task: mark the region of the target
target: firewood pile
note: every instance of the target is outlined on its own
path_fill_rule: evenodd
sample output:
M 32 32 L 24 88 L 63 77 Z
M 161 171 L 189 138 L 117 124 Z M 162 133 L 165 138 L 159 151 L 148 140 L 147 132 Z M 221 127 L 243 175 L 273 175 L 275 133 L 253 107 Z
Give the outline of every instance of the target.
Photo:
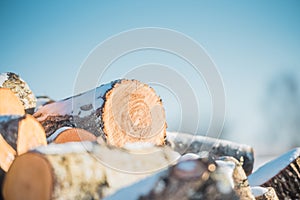
M 15 200 L 24 199 L 28 200 L 105 199 L 116 200 L 120 199 L 137 200 L 155 199 L 159 200 L 170 199 L 218 199 L 222 200 L 243 199 L 275 200 L 280 199 L 300 199 L 300 148 L 294 149 L 262 166 L 253 173 L 254 157 L 253 148 L 247 145 L 201 136 L 184 133 L 166 132 L 167 125 L 162 101 L 148 85 L 135 80 L 116 80 L 75 96 L 58 101 L 54 101 L 47 97 L 35 97 L 26 82 L 14 73 L 1 73 L 0 79 L 0 179 L 2 194 L 0 198 L 7 200 Z

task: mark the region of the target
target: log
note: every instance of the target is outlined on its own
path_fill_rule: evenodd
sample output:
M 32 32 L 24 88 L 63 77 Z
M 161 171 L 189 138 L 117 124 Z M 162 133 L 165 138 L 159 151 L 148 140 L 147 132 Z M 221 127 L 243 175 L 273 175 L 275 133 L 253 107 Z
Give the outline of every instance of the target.
M 234 143 L 229 141 L 202 136 L 198 135 L 194 135 L 183 133 L 167 132 L 167 142 L 173 149 L 181 154 L 192 153 L 211 157 L 216 158 L 224 156 L 230 156 L 235 158 L 242 163 L 243 168 L 247 176 L 252 173 L 254 162 L 254 157 L 253 148 L 247 145 Z
M 26 111 L 26 113 L 32 114 L 36 105 L 36 99 L 33 93 L 30 89 L 27 83 L 18 75 L 14 73 L 10 72 L 5 72 L 7 73 L 1 73 L 0 76 L 0 88 L 7 88 L 9 89 L 19 98 L 23 105 Z
M 240 199 L 234 192 L 231 187 L 228 187 L 228 181 L 227 177 L 223 172 L 218 170 L 216 164 L 205 159 L 199 159 L 195 160 L 184 160 L 166 170 L 160 172 L 125 188 L 124 187 L 104 200 L 117 200 L 121 199 L 140 200 L 162 200 L 166 199 L 175 200 L 202 199 L 219 200 L 229 200 Z
M 126 143 L 141 142 L 149 142 L 158 145 L 163 145 L 165 141 L 166 127 L 165 112 L 160 98 L 155 94 L 154 90 L 147 85 L 135 80 L 117 80 L 110 83 L 102 85 L 97 88 L 84 93 L 56 102 L 41 107 L 34 115 L 41 123 L 45 129 L 48 138 L 53 133 L 59 128 L 65 126 L 81 128 L 86 130 L 98 136 L 103 137 L 108 144 L 121 147 Z
M 25 113 L 24 107 L 23 106 L 21 102 L 18 98 L 10 89 L 4 88 L 0 88 L 0 115 L 24 115 Z
M 63 127 L 54 132 L 50 137 L 47 138 L 47 142 L 49 143 L 53 142 L 58 144 L 63 143 L 71 142 L 88 141 L 96 141 L 97 139 L 97 137 L 93 134 L 89 132 L 79 128 Z
M 45 133 L 43 127 L 39 124 L 35 118 L 28 114 L 23 116 L 15 115 L 4 116 L 0 116 L 0 166 L 4 171 L 8 171 L 9 168 L 15 157 L 22 154 L 35 147 L 42 145 L 46 145 L 46 138 Z
M 222 157 L 217 160 L 216 161 L 217 165 L 221 171 L 222 169 L 226 175 L 227 173 L 228 179 L 229 180 L 231 180 L 231 186 L 237 195 L 240 199 L 255 200 L 254 196 L 252 194 L 251 189 L 248 182 L 247 177 L 244 171 L 240 162 L 235 159 L 236 158 L 225 156 L 227 157 Z
M 3 195 L 6 200 L 22 199 L 31 200 L 41 199 L 46 200 L 55 200 L 59 199 L 63 200 L 74 199 L 101 199 L 119 189 L 135 182 L 160 170 L 164 169 L 178 160 L 179 154 L 166 147 L 157 147 L 151 146 L 140 148 L 135 147 L 124 149 L 115 148 L 86 141 L 84 142 L 77 142 L 61 144 L 51 144 L 45 147 L 40 147 L 31 152 L 18 156 L 7 173 L 3 185 Z
M 251 187 L 252 194 L 254 195 L 256 200 L 279 200 L 277 195 L 274 189 L 275 188 L 269 187 L 266 188 L 257 186 L 255 187 Z
M 273 187 L 276 192 L 279 199 L 300 199 L 300 148 L 295 148 L 275 159 L 269 162 L 262 166 L 249 176 L 248 179 L 251 186 Z

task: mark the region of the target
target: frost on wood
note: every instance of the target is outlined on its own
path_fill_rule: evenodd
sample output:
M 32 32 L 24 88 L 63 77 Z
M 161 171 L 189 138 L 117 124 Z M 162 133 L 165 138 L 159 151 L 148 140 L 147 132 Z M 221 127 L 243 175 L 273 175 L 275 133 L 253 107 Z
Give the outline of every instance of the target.
M 123 188 L 112 195 L 104 199 L 107 200 L 116 200 L 120 199 L 137 200 L 144 200 L 149 199 L 153 200 L 176 199 L 180 200 L 191 199 L 206 199 L 217 200 L 215 199 L 226 200 L 239 199 L 230 187 L 227 191 L 224 191 L 218 186 L 227 180 L 223 172 L 217 169 L 215 164 L 207 160 L 195 159 L 197 160 L 186 160 L 178 163 L 174 166 L 172 166 L 167 170 L 163 171 L 125 188 Z
M 210 156 L 216 158 L 222 156 L 231 156 L 242 162 L 242 166 L 248 176 L 252 172 L 254 161 L 253 148 L 247 145 L 243 145 L 224 140 L 223 140 L 196 135 L 187 134 L 183 133 L 167 132 L 167 141 L 176 152 L 177 150 L 180 154 L 191 153 L 199 154 L 201 156 L 206 152 L 206 156 Z
M 262 166 L 252 174 L 248 178 L 249 182 L 251 186 L 256 186 L 273 187 L 277 194 L 280 199 L 300 199 L 300 148 L 295 148 L 286 153 L 279 157 L 269 162 Z
M 0 74 L 0 88 L 7 88 L 13 91 L 14 93 L 20 100 L 22 102 L 25 109 L 28 113 L 32 113 L 34 109 L 36 106 L 36 99 L 33 93 L 30 89 L 26 82 L 22 79 L 16 74 L 11 72 L 8 72 Z
M 4 197 L 8 199 L 63 199 L 101 199 L 119 189 L 127 186 L 145 177 L 155 173 L 160 170 L 164 169 L 173 164 L 178 159 L 179 154 L 166 147 L 162 148 L 156 147 L 150 147 L 145 149 L 131 150 L 119 149 L 90 142 L 71 143 L 61 144 L 51 144 L 46 147 L 39 147 L 33 151 L 17 157 L 11 168 L 7 174 L 4 182 L 3 191 Z M 13 191 L 19 191 L 17 194 Z
M 150 142 L 157 145 L 161 145 L 165 143 L 166 126 L 165 115 L 161 100 L 155 93 L 154 90 L 147 85 L 135 80 L 117 80 L 108 84 L 104 84 L 99 87 L 81 94 L 56 102 L 41 107 L 34 115 L 40 121 L 44 127 L 48 137 L 52 134 L 59 128 L 65 126 L 82 128 L 98 136 L 101 136 L 109 144 L 117 146 L 123 146 L 127 143 L 138 142 Z

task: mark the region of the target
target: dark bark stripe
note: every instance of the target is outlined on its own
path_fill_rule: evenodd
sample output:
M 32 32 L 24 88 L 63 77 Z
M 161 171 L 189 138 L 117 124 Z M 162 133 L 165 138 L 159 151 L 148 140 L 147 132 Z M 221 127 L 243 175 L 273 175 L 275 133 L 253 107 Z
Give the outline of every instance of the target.
M 57 130 L 62 127 L 75 127 L 76 125 L 73 120 L 73 117 L 69 115 L 64 115 L 66 116 L 48 116 L 44 121 L 40 122 L 41 124 L 44 128 L 46 133 L 46 137 L 48 137 L 54 133 Z
M 289 165 L 278 174 L 274 177 L 264 184 L 261 186 L 273 187 L 275 190 L 279 199 L 300 199 L 300 172 L 299 174 L 300 168 L 300 157 L 296 159 Z
M 4 121 L 0 120 L 0 132 L 2 136 L 11 147 L 15 150 L 17 150 L 17 145 L 18 131 L 19 123 L 23 118 L 24 120 L 25 116 L 2 116 L 6 118 L 8 118 Z

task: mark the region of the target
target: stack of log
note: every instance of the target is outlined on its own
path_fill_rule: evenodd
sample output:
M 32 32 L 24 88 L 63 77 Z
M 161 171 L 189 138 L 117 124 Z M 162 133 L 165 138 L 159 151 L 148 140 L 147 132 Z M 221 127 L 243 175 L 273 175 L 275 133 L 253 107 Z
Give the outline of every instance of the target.
M 8 200 L 21 199 L 109 199 L 113 200 L 122 199 L 225 199 L 299 199 L 300 189 L 300 167 L 299 148 L 290 152 L 253 173 L 254 155 L 253 150 L 250 146 L 198 135 L 170 132 L 166 131 L 167 125 L 162 101 L 151 87 L 136 80 L 117 80 L 81 94 L 58 101 L 54 101 L 47 97 L 35 97 L 24 80 L 14 73 L 2 73 L 0 77 L 0 178 L 3 198 Z

